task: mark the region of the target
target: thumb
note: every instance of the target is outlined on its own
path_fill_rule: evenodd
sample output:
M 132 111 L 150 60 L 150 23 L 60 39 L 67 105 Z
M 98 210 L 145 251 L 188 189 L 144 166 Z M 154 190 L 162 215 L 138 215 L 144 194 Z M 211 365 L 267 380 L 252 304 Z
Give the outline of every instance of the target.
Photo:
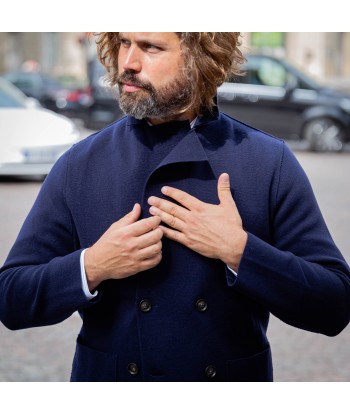
M 220 204 L 231 203 L 233 202 L 233 198 L 231 193 L 230 184 L 230 179 L 228 174 L 226 173 L 222 173 L 219 178 L 218 181 L 218 187 L 217 185 L 218 191 L 218 196 L 220 203 Z
M 131 211 L 128 213 L 118 221 L 117 222 L 118 226 L 122 227 L 125 226 L 129 225 L 137 221 L 137 220 L 140 216 L 141 212 L 141 208 L 140 204 L 136 203 Z

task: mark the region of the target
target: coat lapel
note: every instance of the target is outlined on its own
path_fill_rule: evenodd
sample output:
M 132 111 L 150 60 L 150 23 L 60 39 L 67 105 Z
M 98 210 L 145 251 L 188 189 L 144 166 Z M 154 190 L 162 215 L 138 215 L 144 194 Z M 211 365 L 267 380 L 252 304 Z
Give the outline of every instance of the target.
M 155 170 L 160 168 L 166 165 L 177 163 L 194 162 L 199 162 L 208 161 L 207 155 L 203 148 L 198 136 L 194 130 L 192 129 L 177 145 L 161 162 L 156 168 Z

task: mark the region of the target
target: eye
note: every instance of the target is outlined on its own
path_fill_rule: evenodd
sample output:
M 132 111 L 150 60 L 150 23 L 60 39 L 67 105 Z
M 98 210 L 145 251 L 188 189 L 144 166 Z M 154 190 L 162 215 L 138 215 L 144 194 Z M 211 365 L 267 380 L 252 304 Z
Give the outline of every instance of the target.
M 143 47 L 146 51 L 153 53 L 159 52 L 161 49 L 161 48 L 153 44 L 145 43 Z
M 130 41 L 124 38 L 121 38 L 120 41 L 121 46 L 125 47 L 129 47 L 130 45 Z

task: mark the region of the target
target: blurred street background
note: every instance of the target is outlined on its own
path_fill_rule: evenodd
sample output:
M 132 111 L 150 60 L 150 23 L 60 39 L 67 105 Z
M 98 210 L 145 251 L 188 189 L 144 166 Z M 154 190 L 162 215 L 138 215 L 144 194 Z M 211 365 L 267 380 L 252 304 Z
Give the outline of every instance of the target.
M 55 78 L 65 85 L 78 87 L 87 86 L 89 66 L 96 52 L 95 42 L 91 33 L 81 32 L 0 32 L 0 74 L 23 69 L 23 63 L 29 61 L 38 63 L 42 72 Z M 251 32 L 242 34 L 243 52 L 261 52 L 287 58 L 290 62 L 306 72 L 320 82 L 328 85 L 350 90 L 350 32 Z
M 70 118 L 74 123 L 82 139 L 111 121 L 110 116 L 117 118 L 119 114 L 116 102 L 111 100 L 111 94 L 97 95 L 93 80 L 95 76 L 96 50 L 93 37 L 86 33 L 0 33 L 0 75 L 5 77 L 46 108 Z M 75 314 L 64 322 L 54 326 L 11 332 L 0 323 L 0 381 L 68 381 L 75 347 L 75 342 L 81 323 L 79 315 Z M 245 51 L 265 54 L 279 59 L 286 58 L 315 82 L 343 93 L 350 92 L 350 33 L 325 32 L 265 33 L 244 33 L 243 42 Z M 269 338 L 271 343 L 276 381 L 350 381 L 350 326 L 334 339 L 307 332 L 288 326 L 272 316 L 269 329 Z M 345 145 L 342 152 L 334 151 L 310 152 L 304 140 L 286 140 L 308 175 L 333 238 L 349 264 L 350 260 L 350 157 L 349 144 Z M 42 184 L 42 177 L 22 177 L 2 175 L 0 179 L 0 267 L 4 261 L 32 204 Z M 0 125 L 0 168 L 2 147 L 7 137 Z M 52 85 L 51 93 L 38 94 L 43 83 Z M 97 84 L 106 90 L 98 68 Z M 28 78 L 26 74 L 43 75 L 40 79 Z M 330 126 L 328 136 L 335 131 L 335 126 Z M 347 98 L 342 97 L 341 102 L 344 106 Z M 249 99 L 250 105 L 254 107 L 254 99 Z

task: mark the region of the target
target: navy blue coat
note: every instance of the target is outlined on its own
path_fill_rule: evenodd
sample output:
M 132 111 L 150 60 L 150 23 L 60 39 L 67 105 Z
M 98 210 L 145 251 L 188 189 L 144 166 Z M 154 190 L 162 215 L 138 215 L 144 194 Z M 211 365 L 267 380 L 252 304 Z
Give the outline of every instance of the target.
M 8 328 L 15 329 L 54 324 L 63 321 L 78 309 L 83 321 L 72 368 L 72 381 L 272 381 L 271 353 L 266 334 L 270 312 L 285 322 L 299 328 L 332 336 L 340 332 L 349 322 L 350 293 L 350 271 L 331 238 L 323 219 L 308 180 L 294 156 L 282 141 L 243 124 L 223 114 L 206 115 L 192 131 L 187 121 L 170 123 L 152 127 L 129 116 L 78 143 L 58 161 L 45 181 L 0 274 L 0 319 Z M 218 203 L 217 180 L 222 171 L 230 173 L 232 192 L 249 237 L 236 277 L 220 261 L 206 258 L 173 241 L 163 239 L 163 259 L 157 267 L 123 280 L 107 280 L 98 287 L 98 295 L 92 302 L 86 299 L 82 290 L 79 259 L 81 251 L 95 242 L 109 226 L 130 211 L 136 201 L 142 205 L 142 217 L 149 217 L 147 200 L 150 195 L 161 196 L 160 188 L 165 184 L 179 188 L 208 203 Z

